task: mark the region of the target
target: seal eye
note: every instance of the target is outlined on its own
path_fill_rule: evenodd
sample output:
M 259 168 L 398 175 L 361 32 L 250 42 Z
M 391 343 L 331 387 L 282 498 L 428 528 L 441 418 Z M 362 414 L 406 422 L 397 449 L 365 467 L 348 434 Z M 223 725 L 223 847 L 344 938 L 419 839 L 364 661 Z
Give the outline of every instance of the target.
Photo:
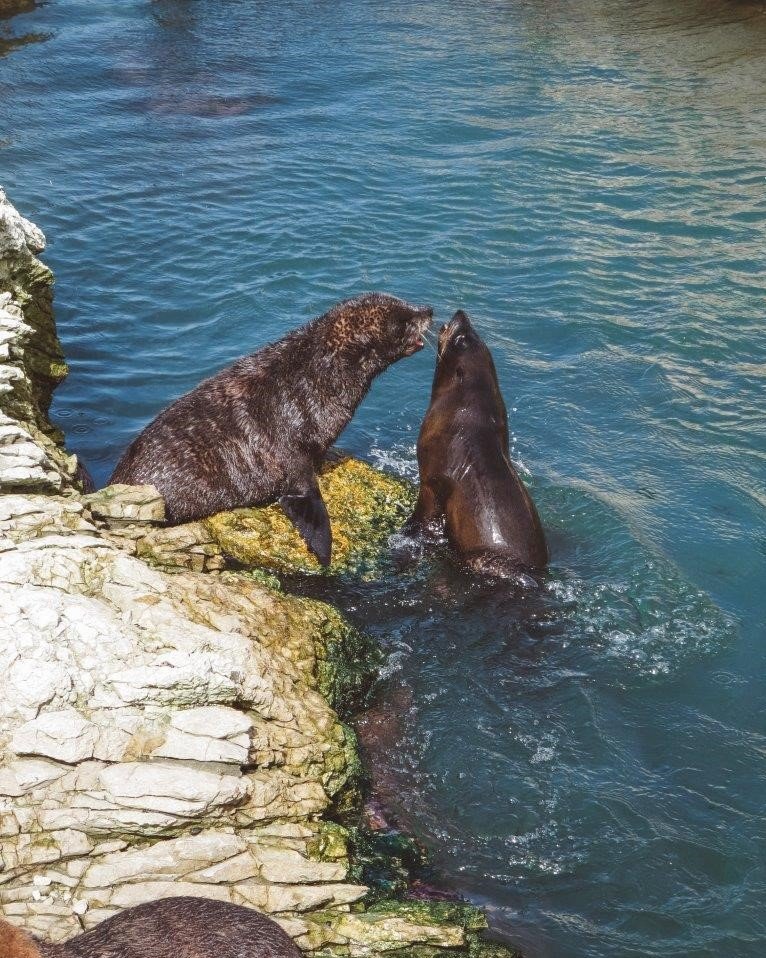
M 465 348 L 467 342 L 465 334 L 459 334 L 454 338 L 453 343 L 455 347 L 460 349 Z

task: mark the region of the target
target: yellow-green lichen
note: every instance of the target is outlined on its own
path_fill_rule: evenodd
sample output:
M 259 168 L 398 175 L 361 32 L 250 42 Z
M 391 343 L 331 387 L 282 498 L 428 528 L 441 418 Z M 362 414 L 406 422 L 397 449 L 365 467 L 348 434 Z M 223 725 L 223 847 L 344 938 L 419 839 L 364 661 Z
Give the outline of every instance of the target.
M 356 570 L 372 565 L 391 534 L 403 524 L 414 506 L 415 490 L 410 483 L 383 473 L 366 463 L 350 457 L 343 457 L 324 464 L 319 477 L 319 485 L 329 513 L 333 537 L 332 562 L 328 572 L 334 573 Z M 262 508 L 242 509 L 217 514 L 206 521 L 207 529 L 226 554 L 244 565 L 262 567 L 281 573 L 319 573 L 323 570 L 315 557 L 309 553 L 302 539 L 278 504 Z
M 396 958 L 437 958 L 450 955 L 472 958 L 519 958 L 518 952 L 501 944 L 489 941 L 481 934 L 486 923 L 479 909 L 463 903 L 399 901 L 386 901 L 364 912 L 354 910 L 350 913 L 314 912 L 303 915 L 307 928 L 298 943 L 304 948 L 312 950 L 318 958 L 337 958 L 344 955 L 372 954 Z
M 384 900 L 373 905 L 368 911 L 377 915 L 394 915 L 420 925 L 457 925 L 468 931 L 484 930 L 487 926 L 487 921 L 483 912 L 477 907 L 465 902 L 422 900 Z
M 310 840 L 307 845 L 307 853 L 312 860 L 324 862 L 348 861 L 348 842 L 349 834 L 348 830 L 338 823 L 329 821 L 319 821 L 315 838 Z

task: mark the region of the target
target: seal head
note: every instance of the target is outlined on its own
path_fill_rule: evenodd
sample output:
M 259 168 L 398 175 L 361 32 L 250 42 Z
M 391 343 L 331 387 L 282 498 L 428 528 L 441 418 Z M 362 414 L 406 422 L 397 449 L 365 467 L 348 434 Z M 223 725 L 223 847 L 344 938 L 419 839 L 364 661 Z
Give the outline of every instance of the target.
M 408 527 L 409 531 L 427 531 L 443 523 L 450 544 L 465 565 L 477 572 L 523 580 L 525 571 L 542 569 L 548 562 L 548 552 L 542 527 L 536 508 L 510 460 L 506 411 L 491 353 L 465 313 L 460 309 L 440 331 L 438 355 L 430 403 L 419 436 L 417 449 L 421 486 L 418 501 Z
M 392 296 L 378 293 L 370 293 L 338 304 L 319 320 L 327 327 L 326 334 L 328 346 L 343 355 L 356 357 L 367 362 L 378 362 L 381 370 L 402 358 L 412 355 L 424 347 L 424 335 L 430 326 L 433 313 L 432 307 L 416 306 Z

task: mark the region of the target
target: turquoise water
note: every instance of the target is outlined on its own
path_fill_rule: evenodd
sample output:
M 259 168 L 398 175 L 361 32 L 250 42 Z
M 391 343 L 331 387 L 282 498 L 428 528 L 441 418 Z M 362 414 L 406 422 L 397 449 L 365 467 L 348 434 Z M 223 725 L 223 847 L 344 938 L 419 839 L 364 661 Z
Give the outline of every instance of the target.
M 226 2 L 52 0 L 0 24 L 0 184 L 48 236 L 60 329 L 73 372 L 55 399 L 54 416 L 100 481 L 106 478 L 124 445 L 159 408 L 212 371 L 359 290 L 375 288 L 433 304 L 442 319 L 460 305 L 472 315 L 493 351 L 510 413 L 516 461 L 531 485 L 549 535 L 554 560 L 543 596 L 522 602 L 457 577 L 439 557 L 412 571 L 321 587 L 383 641 L 389 657 L 378 708 L 393 718 L 373 743 L 380 788 L 396 818 L 422 835 L 447 881 L 490 908 L 495 933 L 524 947 L 529 958 L 762 956 L 766 937 L 766 767 L 764 586 L 766 582 L 766 343 L 766 14 L 760 3 L 647 0 L 463 2 Z M 425 350 L 382 376 L 343 437 L 344 447 L 412 475 L 415 438 L 429 395 L 433 353 Z

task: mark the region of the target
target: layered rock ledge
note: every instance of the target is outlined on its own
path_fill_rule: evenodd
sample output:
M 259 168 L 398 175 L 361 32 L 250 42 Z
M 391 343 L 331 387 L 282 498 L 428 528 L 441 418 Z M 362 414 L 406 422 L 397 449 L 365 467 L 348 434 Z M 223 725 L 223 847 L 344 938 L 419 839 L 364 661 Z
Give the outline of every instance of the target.
M 57 942 L 128 906 L 169 895 L 206 895 L 256 907 L 274 915 L 305 951 L 326 955 L 401 954 L 427 956 L 447 949 L 477 952 L 477 914 L 465 909 L 391 902 L 365 908 L 368 889 L 354 877 L 346 829 L 327 818 L 328 812 L 354 806 L 358 769 L 355 736 L 337 715 L 367 680 L 365 642 L 328 605 L 283 594 L 262 577 L 226 570 L 219 538 L 240 520 L 220 520 L 217 538 L 208 527 L 162 528 L 162 504 L 150 488 L 83 495 L 77 484 L 77 464 L 47 416 L 51 393 L 67 373 L 52 314 L 52 274 L 35 256 L 45 247 L 42 233 L 18 214 L 0 190 L 0 669 L 4 677 L 0 708 L 0 910 L 6 918 Z

